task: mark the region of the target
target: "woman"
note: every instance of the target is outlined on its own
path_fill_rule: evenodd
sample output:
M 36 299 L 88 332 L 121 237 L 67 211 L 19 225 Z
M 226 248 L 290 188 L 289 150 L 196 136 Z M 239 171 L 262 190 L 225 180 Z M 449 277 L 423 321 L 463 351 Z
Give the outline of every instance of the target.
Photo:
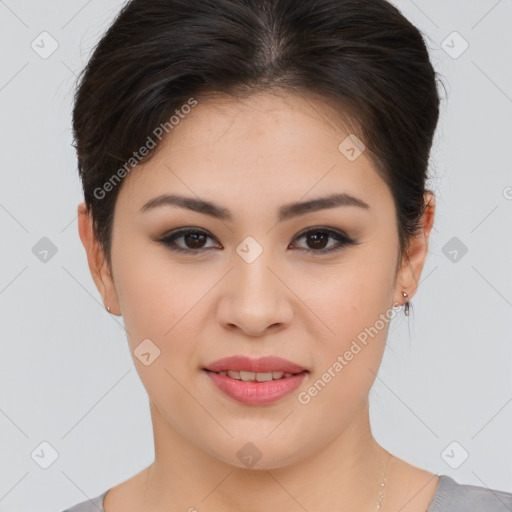
M 75 103 L 73 125 L 85 201 L 78 206 L 80 236 L 87 253 L 90 270 L 109 313 L 123 316 L 134 363 L 149 397 L 155 444 L 155 462 L 131 479 L 67 510 L 117 512 L 310 510 L 432 512 L 512 510 L 512 494 L 458 483 L 446 475 L 437 476 L 396 457 L 375 442 L 370 428 L 368 396 L 381 362 L 390 320 L 401 310 L 407 315 L 425 263 L 435 210 L 435 195 L 425 187 L 430 151 L 440 111 L 436 79 L 421 33 L 394 6 L 383 0 L 254 0 L 150 1 L 129 1 L 100 42 L 82 76 Z

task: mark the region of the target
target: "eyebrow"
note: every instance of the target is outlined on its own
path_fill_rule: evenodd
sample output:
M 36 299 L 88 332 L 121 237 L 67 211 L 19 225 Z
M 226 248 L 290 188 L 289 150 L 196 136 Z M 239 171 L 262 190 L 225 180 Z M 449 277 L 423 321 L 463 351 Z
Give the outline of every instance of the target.
M 330 208 L 351 206 L 369 210 L 370 206 L 363 200 L 346 193 L 337 193 L 324 197 L 318 198 L 303 202 L 296 202 L 281 206 L 278 211 L 278 221 L 280 222 L 304 214 Z M 147 201 L 140 209 L 141 213 L 163 206 L 176 206 L 187 209 L 219 219 L 233 221 L 233 215 L 229 209 L 208 201 L 190 197 L 171 194 L 164 194 Z

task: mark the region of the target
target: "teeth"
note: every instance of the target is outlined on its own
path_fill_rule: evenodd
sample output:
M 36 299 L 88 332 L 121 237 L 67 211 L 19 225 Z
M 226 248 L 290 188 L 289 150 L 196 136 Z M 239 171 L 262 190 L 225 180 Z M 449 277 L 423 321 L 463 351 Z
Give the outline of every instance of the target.
M 286 373 L 281 371 L 265 372 L 261 372 L 235 371 L 222 371 L 218 374 L 225 376 L 238 380 L 249 381 L 264 382 L 289 377 L 293 375 L 292 373 Z
M 261 382 L 271 381 L 273 378 L 272 372 L 267 372 L 263 373 L 256 373 L 255 375 L 256 381 Z
M 247 381 L 252 381 L 256 380 L 256 375 L 258 375 L 257 373 L 245 371 L 240 371 L 240 380 Z

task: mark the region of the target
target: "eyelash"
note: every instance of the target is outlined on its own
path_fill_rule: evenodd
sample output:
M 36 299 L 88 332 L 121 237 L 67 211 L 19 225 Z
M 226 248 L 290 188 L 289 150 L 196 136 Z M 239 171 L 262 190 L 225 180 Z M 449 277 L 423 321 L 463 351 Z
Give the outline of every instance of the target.
M 339 245 L 333 248 L 316 250 L 314 249 L 300 249 L 308 254 L 317 255 L 323 255 L 340 250 L 346 246 L 353 245 L 358 245 L 357 241 L 352 239 L 341 232 L 336 231 L 329 228 L 317 227 L 300 233 L 295 239 L 299 239 L 311 234 L 324 234 L 338 241 Z M 186 253 L 202 253 L 210 248 L 191 249 L 187 249 L 180 247 L 175 244 L 175 240 L 190 234 L 196 234 L 205 235 L 208 237 L 214 239 L 207 232 L 201 229 L 180 229 L 178 231 L 157 239 L 156 241 L 162 243 L 172 251 Z

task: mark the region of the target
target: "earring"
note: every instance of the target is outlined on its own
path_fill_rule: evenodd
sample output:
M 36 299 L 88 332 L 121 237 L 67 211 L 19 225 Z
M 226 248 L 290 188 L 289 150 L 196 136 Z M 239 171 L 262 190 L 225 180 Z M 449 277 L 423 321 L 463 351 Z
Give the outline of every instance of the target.
M 409 316 L 410 301 L 406 301 L 404 305 L 404 314 L 407 316 Z M 408 297 L 408 294 L 404 291 L 402 291 L 402 295 L 404 298 Z
M 109 313 L 111 312 L 110 306 L 107 305 L 106 308 Z

